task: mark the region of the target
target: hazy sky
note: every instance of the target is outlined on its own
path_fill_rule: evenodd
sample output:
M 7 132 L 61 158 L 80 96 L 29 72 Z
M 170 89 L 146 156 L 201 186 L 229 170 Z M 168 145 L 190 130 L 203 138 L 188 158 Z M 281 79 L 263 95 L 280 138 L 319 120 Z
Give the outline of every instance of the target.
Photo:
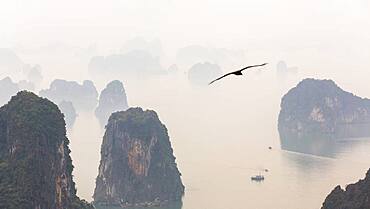
M 45 77 L 43 86 L 48 86 L 52 79 L 61 78 L 80 81 L 90 79 L 87 69 L 91 54 L 82 57 L 77 49 L 86 49 L 92 45 L 97 45 L 97 55 L 108 55 L 119 51 L 123 43 L 129 39 L 140 36 L 148 40 L 160 39 L 163 46 L 165 56 L 161 61 L 165 68 L 174 63 L 174 58 L 178 49 L 187 45 L 196 44 L 218 48 L 242 49 L 246 52 L 245 64 L 270 63 L 262 72 L 260 76 L 247 76 L 240 78 L 229 78 L 211 88 L 198 89 L 188 85 L 186 73 L 178 75 L 178 81 L 169 76 L 158 80 L 136 82 L 125 77 L 116 78 L 124 82 L 130 105 L 155 109 L 160 115 L 163 122 L 168 126 L 181 169 L 187 165 L 186 156 L 200 145 L 199 156 L 203 157 L 202 142 L 205 150 L 210 150 L 207 143 L 199 139 L 211 136 L 221 139 L 248 140 L 263 141 L 263 147 L 278 146 L 276 124 L 281 95 L 303 78 L 307 77 L 328 78 L 334 79 L 341 87 L 362 96 L 370 98 L 369 80 L 370 74 L 370 0 L 182 0 L 63 0 L 0 0 L 0 48 L 11 48 L 27 64 L 40 64 Z M 97 122 L 91 126 L 87 125 L 93 115 L 81 116 L 76 121 L 76 129 L 71 135 L 72 154 L 74 158 L 76 182 L 81 196 L 90 200 L 93 189 L 100 156 L 99 152 L 102 135 L 97 128 Z M 297 66 L 300 74 L 284 85 L 276 79 L 275 65 L 279 60 L 285 60 L 289 66 Z M 40 48 L 58 42 L 68 50 L 62 53 L 50 51 L 46 53 L 36 53 Z M 98 78 L 95 82 L 100 90 L 108 81 Z M 185 179 L 189 181 L 192 169 L 185 170 Z M 220 155 L 216 152 L 212 155 L 204 155 L 210 158 Z M 76 151 L 84 145 L 87 149 Z M 277 191 L 272 191 L 269 195 L 275 195 Z M 239 201 L 245 202 L 245 195 Z M 231 138 L 228 133 L 236 133 Z M 233 154 L 225 156 L 233 159 Z M 226 72 L 232 69 L 221 69 Z M 245 131 L 246 127 L 253 132 Z M 193 125 L 190 121 L 197 121 Z M 214 117 L 218 120 L 209 120 Z
M 368 39 L 370 31 L 370 21 L 369 4 L 367 0 L 313 0 L 309 1 L 295 0 L 191 0 L 184 1 L 170 0 L 160 0 L 156 1 L 142 0 L 133 1 L 123 0 L 81 0 L 77 1 L 73 0 L 58 1 L 54 0 L 0 0 L 0 25 L 1 45 L 21 44 L 36 44 L 51 41 L 61 41 L 69 43 L 87 45 L 92 43 L 111 44 L 116 41 L 122 42 L 123 39 L 139 35 L 151 38 L 161 37 L 162 39 L 178 43 L 196 42 L 226 45 L 235 45 L 242 43 L 282 40 L 287 40 L 294 42 L 305 40 L 343 39 L 347 37 L 356 37 L 360 39 Z
M 67 0 L 63 1 L 49 0 L 0 0 L 0 47 L 6 47 L 13 48 L 22 59 L 29 63 L 41 64 L 44 70 L 53 68 L 53 72 L 57 72 L 56 77 L 61 75 L 65 72 L 76 72 L 76 68 L 86 76 L 88 59 L 74 61 L 69 57 L 57 56 L 47 61 L 51 63 L 58 63 L 58 67 L 45 62 L 45 57 L 38 57 L 26 56 L 18 49 L 37 48 L 55 43 L 62 43 L 68 46 L 86 48 L 92 45 L 97 46 L 98 55 L 106 55 L 117 52 L 125 41 L 138 36 L 150 40 L 157 39 L 161 40 L 166 56 L 161 60 L 166 67 L 174 63 L 173 59 L 178 49 L 191 44 L 197 44 L 219 48 L 230 48 L 246 50 L 247 63 L 266 61 L 273 64 L 280 60 L 285 60 L 289 63 L 309 72 L 350 70 L 355 71 L 365 71 L 370 70 L 370 7 L 368 0 L 261 0 L 159 0 L 155 1 L 143 0 L 130 1 L 126 0 Z M 82 80 L 82 76 L 75 78 Z M 64 62 L 69 59 L 69 63 Z

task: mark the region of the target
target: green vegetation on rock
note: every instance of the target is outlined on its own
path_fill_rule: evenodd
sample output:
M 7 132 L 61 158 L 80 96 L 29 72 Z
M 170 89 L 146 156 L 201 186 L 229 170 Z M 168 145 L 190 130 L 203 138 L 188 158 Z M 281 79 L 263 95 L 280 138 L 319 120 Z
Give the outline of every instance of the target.
M 369 132 L 360 131 L 365 124 L 370 124 L 370 100 L 359 97 L 349 92 L 344 91 L 331 80 L 305 79 L 293 88 L 282 98 L 278 124 L 279 132 L 283 132 L 302 135 L 303 134 L 318 133 L 331 134 L 337 137 L 353 137 L 370 136 Z M 345 132 L 342 130 L 348 130 Z
M 26 91 L 23 91 L 12 97 L 9 103 L 0 108 L 0 209 L 27 209 L 31 208 L 50 209 L 89 209 L 94 208 L 85 201 L 81 201 L 76 195 L 75 185 L 72 179 L 72 172 L 73 168 L 72 161 L 70 157 L 69 142 L 66 136 L 65 123 L 62 114 L 56 105 L 46 99 L 41 98 L 34 94 Z
M 180 202 L 184 192 L 184 187 L 181 180 L 181 175 L 177 167 L 166 127 L 160 121 L 157 114 L 153 111 L 149 110 L 144 111 L 140 108 L 131 108 L 126 111 L 113 113 L 109 119 L 101 150 L 101 158 L 94 196 L 94 202 L 99 205 L 132 207 L 147 206 L 153 207 L 160 205 L 166 205 L 172 202 Z

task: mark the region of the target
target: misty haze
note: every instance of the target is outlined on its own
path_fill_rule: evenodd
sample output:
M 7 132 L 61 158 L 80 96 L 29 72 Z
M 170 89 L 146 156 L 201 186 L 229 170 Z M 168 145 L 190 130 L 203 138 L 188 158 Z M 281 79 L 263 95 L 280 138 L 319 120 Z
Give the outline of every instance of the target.
M 367 0 L 347 1 L 240 0 L 188 1 L 168 0 L 148 1 L 108 0 L 48 1 L 2 0 L 0 7 L 0 209 L 151 209 L 253 209 L 370 209 L 370 98 L 370 4 Z M 242 75 L 229 75 L 209 85 L 210 82 L 223 75 L 249 66 L 264 63 L 269 64 L 244 70 Z

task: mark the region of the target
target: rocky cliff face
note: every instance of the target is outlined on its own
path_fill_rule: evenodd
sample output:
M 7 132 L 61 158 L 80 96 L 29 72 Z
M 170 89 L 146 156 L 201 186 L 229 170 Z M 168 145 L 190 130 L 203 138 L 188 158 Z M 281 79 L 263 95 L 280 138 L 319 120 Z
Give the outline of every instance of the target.
M 322 209 L 370 209 L 370 169 L 367 173 L 365 178 L 354 184 L 351 184 L 346 187 L 346 190 L 344 190 L 339 186 L 335 187 L 335 189 L 328 195 L 323 204 Z
M 99 104 L 95 112 L 96 117 L 98 118 L 101 125 L 101 126 L 105 126 L 107 124 L 109 116 L 113 113 L 113 112 L 126 110 L 128 107 L 127 97 L 122 82 L 121 82 L 117 80 L 110 82 L 102 92 L 101 92 L 99 100 Z
M 109 120 L 101 149 L 101 158 L 94 196 L 95 203 L 100 204 L 122 206 L 148 206 L 168 203 L 172 201 L 180 201 L 184 192 L 184 188 L 180 176 L 181 175 L 177 167 L 169 139 L 166 127 L 160 121 L 156 113 L 149 110 L 144 111 L 140 108 L 131 108 L 126 111 L 113 113 Z
M 353 137 L 370 136 L 370 130 L 369 126 L 370 122 L 370 100 L 361 98 L 343 90 L 336 85 L 333 81 L 327 80 L 305 79 L 299 83 L 296 87 L 290 90 L 283 98 L 281 104 L 281 110 L 279 116 L 278 126 L 280 135 L 289 134 L 294 134 L 298 136 L 313 133 L 319 133 L 328 134 L 337 137 Z
M 46 99 L 41 98 L 30 92 L 23 91 L 14 96 L 8 104 L 0 108 L 0 208 L 5 209 L 88 209 L 93 207 L 81 200 L 76 196 L 76 191 L 72 176 L 73 165 L 70 157 L 69 142 L 66 137 L 65 124 L 62 114 L 56 105 Z

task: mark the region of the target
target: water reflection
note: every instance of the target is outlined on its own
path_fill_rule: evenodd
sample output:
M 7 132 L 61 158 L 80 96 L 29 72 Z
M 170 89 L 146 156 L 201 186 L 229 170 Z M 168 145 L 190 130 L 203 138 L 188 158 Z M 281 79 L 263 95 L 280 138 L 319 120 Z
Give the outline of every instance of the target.
M 332 136 L 323 134 L 303 134 L 303 135 L 291 133 L 285 133 L 279 132 L 280 136 L 281 148 L 284 150 L 296 152 L 321 156 L 328 157 L 334 157 L 336 152 L 336 145 L 335 140 Z
M 338 124 L 336 130 L 335 129 L 335 134 L 336 138 L 354 138 L 369 137 L 370 135 L 370 124 L 368 123 L 356 123 L 358 124 L 353 124 L 349 125 L 345 124 Z
M 355 144 L 359 141 L 354 138 L 365 137 L 370 136 L 370 124 L 355 124 L 351 125 L 339 125 L 335 132 L 332 134 L 314 132 L 316 133 L 302 133 L 292 132 L 282 129 L 279 130 L 280 140 L 281 144 L 281 148 L 284 150 L 314 155 L 333 158 L 337 156 L 335 155 L 350 144 L 348 143 Z
M 182 201 L 177 201 L 179 202 L 171 202 L 167 204 L 162 206 L 158 206 L 150 207 L 150 209 L 181 209 L 183 204 L 182 205 Z M 94 204 L 95 208 L 98 209 L 122 209 L 122 208 L 118 206 L 119 207 L 112 206 L 108 206 L 96 204 Z M 140 207 L 126 207 L 123 209 L 148 209 L 148 207 L 143 207 L 144 206 Z

